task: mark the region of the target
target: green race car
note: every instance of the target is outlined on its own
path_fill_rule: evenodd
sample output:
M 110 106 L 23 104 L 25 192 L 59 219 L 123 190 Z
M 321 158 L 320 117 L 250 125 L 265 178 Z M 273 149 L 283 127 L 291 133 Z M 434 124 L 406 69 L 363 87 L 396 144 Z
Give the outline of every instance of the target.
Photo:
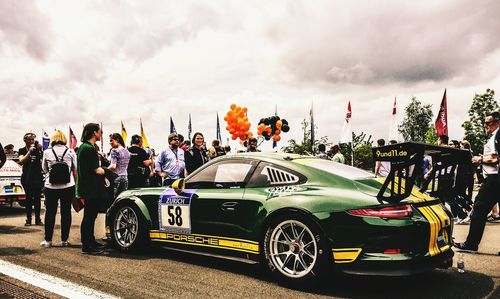
M 183 180 L 178 180 L 170 187 L 134 189 L 123 192 L 107 211 L 106 230 L 114 245 L 123 251 L 136 250 L 152 243 L 169 249 L 231 259 L 249 263 L 264 263 L 278 279 L 287 282 L 303 283 L 327 275 L 330 268 L 347 273 L 383 275 L 406 275 L 451 266 L 453 254 L 451 237 L 453 225 L 448 211 L 436 197 L 451 191 L 447 181 L 457 166 L 465 160 L 463 151 L 413 143 L 405 143 L 373 149 L 375 160 L 391 162 L 391 172 L 387 178 L 378 178 L 372 173 L 331 161 L 289 154 L 249 153 L 225 156 L 212 160 Z M 429 192 L 433 197 L 420 192 L 413 186 L 425 153 L 432 155 L 434 165 Z

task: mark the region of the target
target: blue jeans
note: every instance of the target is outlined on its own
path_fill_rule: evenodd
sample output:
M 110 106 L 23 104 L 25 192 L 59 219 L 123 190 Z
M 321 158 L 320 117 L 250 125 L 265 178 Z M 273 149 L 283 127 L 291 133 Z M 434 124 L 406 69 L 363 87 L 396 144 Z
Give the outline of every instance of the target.
M 114 182 L 114 196 L 115 198 L 122 192 L 128 189 L 128 179 L 127 175 L 121 175 L 116 178 Z

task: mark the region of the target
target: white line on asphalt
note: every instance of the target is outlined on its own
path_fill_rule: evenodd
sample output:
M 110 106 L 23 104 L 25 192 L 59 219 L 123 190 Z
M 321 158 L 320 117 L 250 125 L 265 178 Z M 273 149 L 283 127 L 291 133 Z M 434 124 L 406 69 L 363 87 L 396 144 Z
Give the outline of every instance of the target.
M 75 284 L 65 280 L 27 268 L 13 264 L 9 262 L 0 259 L 0 273 L 1 273 L 37 287 L 64 297 L 73 298 L 119 298 L 109 294 L 103 293 L 93 289 Z

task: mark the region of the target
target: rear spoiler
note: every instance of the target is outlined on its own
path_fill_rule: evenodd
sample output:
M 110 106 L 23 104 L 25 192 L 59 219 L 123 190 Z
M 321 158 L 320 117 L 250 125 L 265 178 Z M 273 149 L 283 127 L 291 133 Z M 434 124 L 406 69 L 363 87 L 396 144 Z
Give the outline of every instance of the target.
M 410 196 L 416 180 L 419 177 L 423 177 L 423 164 L 424 156 L 432 156 L 432 171 L 428 174 L 428 178 L 424 183 L 421 191 L 429 191 L 430 195 L 438 198 L 451 193 L 454 186 L 455 176 L 456 170 L 463 171 L 467 169 L 471 169 L 471 154 L 469 151 L 452 148 L 412 142 L 408 142 L 372 148 L 373 157 L 375 161 L 386 161 L 391 163 L 391 169 L 380 190 L 377 196 L 378 199 L 393 203 L 398 202 Z

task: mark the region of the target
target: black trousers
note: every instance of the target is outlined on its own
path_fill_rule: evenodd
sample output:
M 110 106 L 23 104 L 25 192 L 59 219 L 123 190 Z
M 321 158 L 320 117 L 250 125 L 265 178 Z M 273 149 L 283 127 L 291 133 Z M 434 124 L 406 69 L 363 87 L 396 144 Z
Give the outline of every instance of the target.
M 489 213 L 495 204 L 500 201 L 500 181 L 498 175 L 489 175 L 482 184 L 477 196 L 476 196 L 474 204 L 473 212 L 471 216 L 471 220 L 469 232 L 466 241 L 467 245 L 474 248 L 478 247 L 483 235 L 488 213 Z
M 95 242 L 94 230 L 96 217 L 97 218 L 99 206 L 97 198 L 85 198 L 84 214 L 81 225 L 81 236 L 82 248 L 85 249 L 92 247 Z
M 60 212 L 61 218 L 61 241 L 67 241 L 69 237 L 70 230 L 72 217 L 71 216 L 71 206 L 72 200 L 75 195 L 75 188 L 73 185 L 72 187 L 61 189 L 54 189 L 46 188 L 44 192 L 45 196 L 45 204 L 46 208 L 45 215 L 45 241 L 52 241 L 53 234 L 54 230 L 55 222 L 59 200 L 60 200 L 61 204 Z
M 146 187 L 146 177 L 143 175 L 128 175 L 128 189 L 138 188 L 142 188 Z
M 35 221 L 41 220 L 40 215 L 41 206 L 42 182 L 38 183 L 22 183 L 25 192 L 26 198 L 25 207 L 27 220 L 31 221 L 32 217 L 33 208 L 34 206 Z

